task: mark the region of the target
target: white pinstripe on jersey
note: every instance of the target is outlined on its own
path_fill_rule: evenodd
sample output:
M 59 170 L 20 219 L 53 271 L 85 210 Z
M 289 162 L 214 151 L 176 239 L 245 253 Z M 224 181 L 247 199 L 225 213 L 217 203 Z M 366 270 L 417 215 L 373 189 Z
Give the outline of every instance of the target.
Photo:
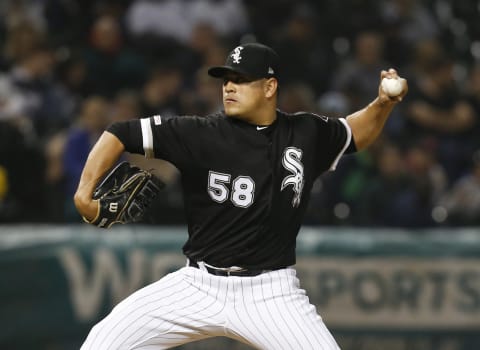
M 338 349 L 338 346 L 303 290 L 299 288 L 299 283 L 294 269 L 290 268 L 269 272 L 253 277 L 219 277 L 192 267 L 185 267 L 136 292 L 117 305 L 108 316 L 92 329 L 80 350 L 141 350 L 166 349 L 189 342 L 215 336 L 225 336 L 241 341 L 259 349 L 314 349 L 329 350 Z

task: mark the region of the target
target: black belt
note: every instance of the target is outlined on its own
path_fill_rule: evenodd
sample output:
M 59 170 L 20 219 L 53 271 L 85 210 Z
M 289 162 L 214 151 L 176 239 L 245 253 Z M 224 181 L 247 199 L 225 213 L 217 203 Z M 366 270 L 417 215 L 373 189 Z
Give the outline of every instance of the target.
M 208 273 L 218 276 L 242 276 L 247 277 L 245 276 L 250 276 L 250 277 L 259 275 L 266 272 L 270 272 L 271 270 L 248 269 L 235 270 L 218 268 L 213 267 L 205 265 L 203 265 Z M 203 270 L 196 261 L 188 260 L 188 266 Z

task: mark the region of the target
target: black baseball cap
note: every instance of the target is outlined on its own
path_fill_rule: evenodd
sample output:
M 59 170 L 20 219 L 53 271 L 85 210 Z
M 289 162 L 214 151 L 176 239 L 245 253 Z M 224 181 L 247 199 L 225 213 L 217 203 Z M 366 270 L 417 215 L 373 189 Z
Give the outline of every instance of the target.
M 211 67 L 208 71 L 209 75 L 216 78 L 223 78 L 228 72 L 233 72 L 252 77 L 257 79 L 274 77 L 278 79 L 280 58 L 277 53 L 269 47 L 258 43 L 248 43 L 236 47 L 229 53 L 224 66 Z

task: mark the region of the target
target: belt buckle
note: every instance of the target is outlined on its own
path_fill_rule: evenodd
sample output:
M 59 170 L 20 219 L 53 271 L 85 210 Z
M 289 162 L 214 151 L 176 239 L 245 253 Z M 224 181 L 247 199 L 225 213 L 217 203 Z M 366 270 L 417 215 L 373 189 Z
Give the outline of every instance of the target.
M 243 272 L 244 272 L 248 271 L 245 269 L 236 270 L 232 270 L 228 269 L 230 270 L 225 271 L 227 275 L 227 276 L 231 277 L 229 276 L 241 276 L 242 271 Z
M 248 271 L 249 270 L 238 266 L 224 267 L 217 267 L 209 264 L 202 261 L 197 262 L 188 260 L 188 265 L 191 266 L 197 267 L 199 269 L 215 275 L 224 276 L 235 276 L 235 273 L 239 273 Z
M 227 276 L 231 276 L 235 276 L 235 273 L 239 273 L 244 272 L 249 270 L 246 269 L 241 267 L 235 266 L 231 266 L 233 267 L 230 267 L 225 270 L 227 274 Z M 240 276 L 240 275 L 241 274 L 237 275 Z M 233 272 L 233 275 L 232 274 Z

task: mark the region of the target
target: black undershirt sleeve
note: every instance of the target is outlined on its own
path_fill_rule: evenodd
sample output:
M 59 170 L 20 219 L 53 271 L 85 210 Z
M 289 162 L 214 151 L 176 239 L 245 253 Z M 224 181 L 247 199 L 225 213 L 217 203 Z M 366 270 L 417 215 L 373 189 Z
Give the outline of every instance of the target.
M 141 128 L 139 120 L 131 120 L 123 122 L 115 122 L 108 126 L 106 130 L 114 135 L 121 141 L 124 146 L 126 151 L 131 153 L 144 154 Z

